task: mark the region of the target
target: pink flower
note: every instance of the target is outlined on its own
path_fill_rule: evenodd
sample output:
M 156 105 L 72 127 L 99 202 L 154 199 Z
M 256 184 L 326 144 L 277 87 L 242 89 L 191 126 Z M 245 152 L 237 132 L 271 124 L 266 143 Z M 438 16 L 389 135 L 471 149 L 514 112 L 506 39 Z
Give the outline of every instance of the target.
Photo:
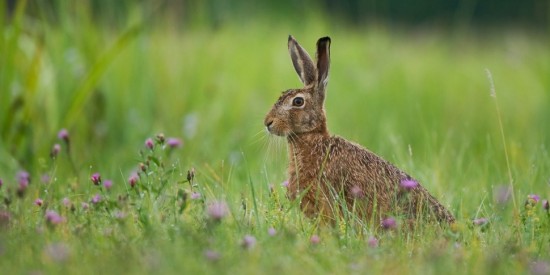
M 182 146 L 182 141 L 180 139 L 176 138 L 168 138 L 167 141 L 167 145 L 171 148 L 178 148 Z
M 69 141 L 69 134 L 67 130 L 65 129 L 61 129 L 58 133 L 58 138 L 61 140 L 65 141 L 67 144 Z
M 219 221 L 229 214 L 229 212 L 228 207 L 226 203 L 222 201 L 216 201 L 209 204 L 207 210 L 208 215 L 211 219 L 215 221 Z
M 379 243 L 378 239 L 373 236 L 369 237 L 369 238 L 367 242 L 369 247 L 374 248 L 378 247 Z
M 151 138 L 147 138 L 149 139 L 146 139 L 145 144 L 146 148 L 150 149 L 151 151 L 154 147 L 154 142 Z
M 133 172 L 128 179 L 128 182 L 132 188 L 136 185 L 139 179 L 139 177 L 137 173 Z
M 210 261 L 214 262 L 219 260 L 221 256 L 220 253 L 213 250 L 206 250 L 204 253 L 205 258 Z
M 388 217 L 388 218 L 382 220 L 381 223 L 381 227 L 384 229 L 388 230 L 392 230 L 397 228 L 397 224 L 396 220 L 392 217 Z
M 103 183 L 103 185 L 106 190 L 110 190 L 112 187 L 112 180 L 105 180 Z
M 403 189 L 407 190 L 411 190 L 417 187 L 418 185 L 418 184 L 415 180 L 409 179 L 405 179 L 401 181 L 400 185 Z
M 66 220 L 56 212 L 52 210 L 48 210 L 47 212 L 46 210 L 45 218 L 47 223 L 52 225 L 56 225 L 64 222 Z
M 19 184 L 19 186 L 25 188 L 29 185 L 30 181 L 30 174 L 26 171 L 20 171 L 17 176 Z
M 275 236 L 277 233 L 276 229 L 271 227 L 271 228 L 268 229 L 268 234 L 271 236 Z
M 201 198 L 201 194 L 197 192 L 192 192 L 190 197 L 191 197 L 192 200 L 196 200 Z
M 92 174 L 92 176 L 90 178 L 93 184 L 95 185 L 99 185 L 101 182 L 101 178 L 100 174 L 96 172 L 97 173 Z
M 43 205 L 43 200 L 39 198 L 37 198 L 34 202 L 34 204 L 40 207 Z
M 2 179 L 0 179 L 0 189 L 2 187 L 3 183 Z
M 478 226 L 482 226 L 488 223 L 490 221 L 486 218 L 477 218 L 472 221 L 474 225 Z
M 320 237 L 317 235 L 315 234 L 310 237 L 310 242 L 312 245 L 316 245 L 320 243 Z
M 539 202 L 540 198 L 540 196 L 535 194 L 530 194 L 529 196 L 528 194 L 528 199 L 529 199 L 533 201 L 534 201 L 535 204 Z
M 54 144 L 50 153 L 50 157 L 52 158 L 56 158 L 59 153 L 61 149 L 61 146 L 58 144 Z
M 257 242 L 255 237 L 250 235 L 245 235 L 242 240 L 241 245 L 244 249 L 251 249 L 256 245 L 256 241 Z
M 71 203 L 71 201 L 66 197 L 62 199 L 62 203 L 65 207 L 69 207 Z
M 82 209 L 85 210 L 89 209 L 89 204 L 85 202 L 82 202 L 81 205 Z
M 548 200 L 543 200 L 542 205 L 543 205 L 543 209 L 547 211 L 547 213 L 550 209 L 550 205 Z
M 288 187 L 289 186 L 289 182 L 287 179 L 286 181 L 284 181 L 280 184 L 284 187 Z
M 101 202 L 102 198 L 100 194 L 96 194 L 91 200 L 92 203 L 95 204 L 99 204 L 97 203 Z

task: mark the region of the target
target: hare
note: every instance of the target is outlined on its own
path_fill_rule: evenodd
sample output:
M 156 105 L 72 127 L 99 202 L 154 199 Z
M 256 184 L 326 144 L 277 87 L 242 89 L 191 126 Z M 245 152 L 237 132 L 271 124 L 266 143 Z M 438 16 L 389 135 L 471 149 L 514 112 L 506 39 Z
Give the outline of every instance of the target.
M 288 37 L 288 48 L 293 65 L 304 87 L 300 89 L 289 89 L 282 94 L 265 117 L 264 124 L 270 134 L 286 137 L 288 145 L 289 164 L 288 168 L 289 180 L 288 190 L 290 199 L 299 198 L 302 211 L 308 216 L 319 216 L 323 219 L 333 220 L 343 207 L 357 211 L 358 216 L 371 222 L 396 215 L 414 224 L 420 220 L 452 224 L 455 220 L 452 214 L 441 204 L 422 186 L 416 180 L 387 161 L 359 145 L 337 136 L 333 136 L 328 133 L 324 104 L 330 64 L 330 37 L 322 37 L 317 42 L 316 64 L 292 36 Z M 344 198 L 345 203 L 338 203 L 338 198 Z

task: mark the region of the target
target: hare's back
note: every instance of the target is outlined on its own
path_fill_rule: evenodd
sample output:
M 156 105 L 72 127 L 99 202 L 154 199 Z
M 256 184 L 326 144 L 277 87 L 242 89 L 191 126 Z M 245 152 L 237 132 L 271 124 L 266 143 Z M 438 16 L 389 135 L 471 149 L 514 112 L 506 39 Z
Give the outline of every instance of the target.
M 372 152 L 357 143 L 351 142 L 343 138 L 335 136 L 331 138 L 331 143 L 330 164 L 333 168 L 334 172 L 340 176 L 346 178 L 349 184 L 363 185 L 376 183 L 385 185 L 394 183 L 409 177 L 408 175 L 389 162 Z

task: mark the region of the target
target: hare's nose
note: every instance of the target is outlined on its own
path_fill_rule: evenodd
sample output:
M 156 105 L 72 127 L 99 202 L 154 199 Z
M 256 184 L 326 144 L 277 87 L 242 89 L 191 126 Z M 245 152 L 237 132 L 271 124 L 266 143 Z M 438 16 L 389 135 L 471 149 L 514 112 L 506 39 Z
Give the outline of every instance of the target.
M 271 127 L 273 123 L 273 120 L 267 120 L 269 121 L 265 121 L 265 125 L 268 130 L 271 130 Z

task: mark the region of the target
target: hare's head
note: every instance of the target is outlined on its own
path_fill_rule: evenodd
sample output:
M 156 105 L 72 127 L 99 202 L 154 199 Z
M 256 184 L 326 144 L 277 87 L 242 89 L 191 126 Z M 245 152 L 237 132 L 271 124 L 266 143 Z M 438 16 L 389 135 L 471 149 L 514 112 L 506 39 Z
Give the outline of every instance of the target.
M 324 106 L 325 93 L 327 84 L 330 61 L 330 38 L 326 37 L 320 38 L 317 43 L 317 49 L 316 60 L 315 64 L 308 54 L 298 43 L 292 36 L 289 36 L 288 43 L 289 52 L 295 69 L 304 85 L 302 89 L 291 89 L 284 92 L 273 106 L 271 110 L 267 115 L 264 121 L 265 126 L 270 133 L 281 136 L 297 135 L 305 133 L 315 133 L 328 134 L 326 126 L 326 120 Z

